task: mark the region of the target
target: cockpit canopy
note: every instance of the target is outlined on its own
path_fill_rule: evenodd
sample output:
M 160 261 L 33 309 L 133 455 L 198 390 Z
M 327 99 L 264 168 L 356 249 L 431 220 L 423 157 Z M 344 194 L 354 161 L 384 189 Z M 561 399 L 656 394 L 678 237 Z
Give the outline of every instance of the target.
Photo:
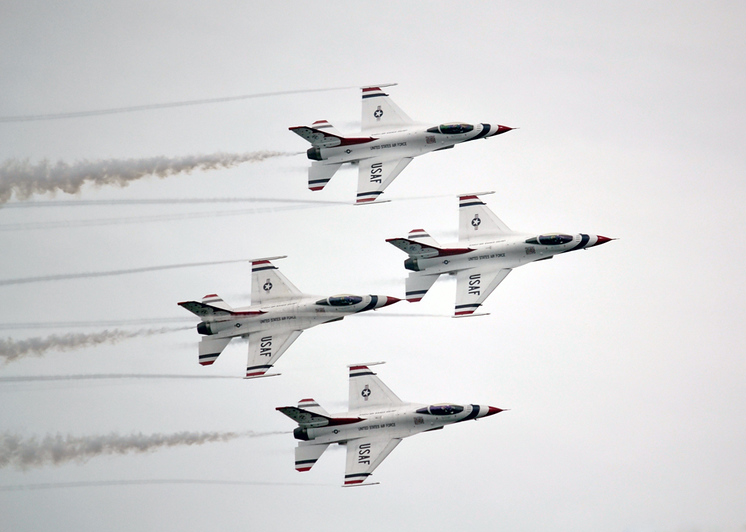
M 526 240 L 525 243 L 532 244 L 548 245 L 548 246 L 565 244 L 573 241 L 573 236 L 569 235 L 556 233 L 550 234 L 545 234 L 532 238 Z
M 435 404 L 437 405 L 432 405 L 418 409 L 416 412 L 422 414 L 426 414 L 440 416 L 454 415 L 459 413 L 463 411 L 464 407 L 459 405 L 443 404 Z
M 447 124 L 443 124 L 428 129 L 427 131 L 433 133 L 438 133 L 450 135 L 462 134 L 467 133 L 473 130 L 474 126 L 469 124 L 461 123 L 448 123 Z
M 321 305 L 335 306 L 336 307 L 351 306 L 362 302 L 363 298 L 360 296 L 346 294 L 342 294 L 328 297 L 328 298 L 317 301 L 316 304 Z

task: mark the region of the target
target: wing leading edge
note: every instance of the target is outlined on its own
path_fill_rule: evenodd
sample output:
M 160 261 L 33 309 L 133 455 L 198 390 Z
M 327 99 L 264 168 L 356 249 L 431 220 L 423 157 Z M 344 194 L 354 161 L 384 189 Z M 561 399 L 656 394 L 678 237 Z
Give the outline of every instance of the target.
M 456 273 L 457 281 L 457 288 L 455 308 L 455 316 L 467 316 L 475 312 L 500 283 L 507 277 L 511 270 L 510 268 L 496 269 L 490 269 L 486 267 L 479 267 L 465 270 L 461 270 Z
M 359 161 L 358 185 L 356 204 L 360 204 L 374 202 L 400 173 L 401 173 L 412 160 L 411 156 L 398 159 L 386 160 L 375 157 Z
M 272 330 L 270 329 L 251 336 L 249 342 L 249 348 L 247 365 L 245 378 L 253 378 L 265 376 L 265 374 L 276 362 L 288 348 L 300 335 L 302 331 L 298 330 Z
M 357 438 L 359 439 L 348 440 L 344 486 L 350 486 L 362 484 L 392 451 L 401 442 L 401 438 L 378 438 L 374 439 L 364 438 Z

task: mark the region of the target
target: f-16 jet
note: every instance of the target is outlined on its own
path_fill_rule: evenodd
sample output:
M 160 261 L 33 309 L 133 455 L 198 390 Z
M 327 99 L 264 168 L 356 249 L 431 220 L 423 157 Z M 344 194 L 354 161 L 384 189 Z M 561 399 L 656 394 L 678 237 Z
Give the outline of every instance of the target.
M 446 425 L 493 415 L 504 410 L 487 405 L 446 403 L 429 405 L 402 402 L 369 368 L 373 363 L 349 366 L 349 412 L 331 415 L 313 399 L 302 399 L 297 406 L 277 407 L 278 410 L 298 423 L 293 436 L 300 441 L 295 451 L 295 469 L 300 472 L 309 471 L 329 446 L 334 443 L 347 445 L 347 453 L 344 486 L 361 485 L 404 438 L 423 432 L 441 429 Z
M 320 324 L 342 320 L 345 316 L 380 308 L 399 302 L 398 298 L 379 295 L 355 295 L 345 294 L 325 297 L 302 294 L 270 261 L 285 257 L 272 257 L 252 260 L 252 281 L 251 306 L 233 309 L 215 294 L 205 296 L 201 301 L 185 301 L 178 304 L 201 318 L 197 328 L 198 333 L 204 336 L 199 344 L 199 363 L 204 366 L 213 364 L 234 336 L 249 339 L 248 359 L 245 378 L 254 378 L 268 376 L 267 372 L 304 330 Z
M 601 245 L 613 239 L 601 235 L 550 233 L 539 234 L 514 232 L 494 214 L 476 194 L 459 195 L 459 242 L 452 246 L 442 246 L 423 229 L 412 230 L 406 238 L 393 238 L 385 240 L 410 255 L 404 262 L 404 267 L 411 272 L 406 280 L 406 299 L 411 302 L 420 301 L 442 273 L 455 275 L 457 280 L 455 317 L 472 315 L 514 268 L 532 262 L 550 259 L 559 254 Z
M 358 186 L 356 204 L 363 204 L 376 201 L 386 188 L 415 157 L 429 152 L 451 148 L 459 143 L 492 137 L 511 130 L 511 127 L 484 123 L 472 124 L 458 122 L 438 124 L 425 124 L 415 122 L 395 104 L 381 88 L 392 85 L 362 87 L 362 130 L 358 136 L 344 136 L 325 120 L 316 121 L 310 126 L 298 126 L 288 128 L 310 142 L 313 146 L 307 150 L 307 157 L 313 161 L 308 174 L 308 186 L 313 191 L 322 190 L 343 163 L 358 163 Z

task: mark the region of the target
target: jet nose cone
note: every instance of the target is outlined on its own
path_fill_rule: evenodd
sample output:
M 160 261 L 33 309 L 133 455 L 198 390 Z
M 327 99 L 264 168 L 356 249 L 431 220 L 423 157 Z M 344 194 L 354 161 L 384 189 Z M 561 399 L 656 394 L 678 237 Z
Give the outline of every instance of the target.
M 498 125 L 497 133 L 494 134 L 497 135 L 513 130 L 514 128 L 502 125 Z
M 488 408 L 488 412 L 489 413 L 485 414 L 485 417 L 493 415 L 501 412 L 505 410 L 491 406 L 488 407 Z
M 381 306 L 385 307 L 398 302 L 401 301 L 399 298 L 388 296 L 384 296 L 385 298 L 385 303 Z
M 614 240 L 614 238 L 604 237 L 606 236 L 597 235 L 597 242 L 593 245 L 595 246 L 603 244 L 608 242 L 612 240 Z

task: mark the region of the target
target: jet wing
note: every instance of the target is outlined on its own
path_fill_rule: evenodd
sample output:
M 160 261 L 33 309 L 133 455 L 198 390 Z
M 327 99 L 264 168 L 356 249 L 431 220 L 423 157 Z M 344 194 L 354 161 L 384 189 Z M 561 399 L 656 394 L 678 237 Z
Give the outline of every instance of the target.
M 362 132 L 367 132 L 373 130 L 383 130 L 406 126 L 413 124 L 413 120 L 400 108 L 393 101 L 388 94 L 384 93 L 379 86 L 362 87 L 362 115 L 361 126 Z
M 303 294 L 289 281 L 269 259 L 256 259 L 252 261 L 252 289 L 251 300 L 252 306 L 259 306 L 265 303 L 277 300 L 284 300 L 301 298 Z
M 487 238 L 492 237 L 497 237 L 508 234 L 513 234 L 506 224 L 499 219 L 486 205 L 478 196 L 472 194 L 459 196 L 459 242 L 464 242 L 483 241 Z
M 398 159 L 387 160 L 377 157 L 373 158 L 365 159 L 359 161 L 359 170 L 357 198 L 356 203 L 361 204 L 375 201 L 384 190 L 412 160 L 411 156 Z
M 347 455 L 344 486 L 348 486 L 362 484 L 401 441 L 400 438 L 358 438 L 347 441 Z
M 486 299 L 492 292 L 505 278 L 510 273 L 511 269 L 507 268 L 501 269 L 490 268 L 486 266 L 457 271 L 456 275 L 457 279 L 457 290 L 455 308 L 455 316 L 466 316 L 472 314 Z
M 261 377 L 267 372 L 294 341 L 298 338 L 302 331 L 298 330 L 273 330 L 269 330 L 261 331 L 251 336 L 249 340 L 249 348 L 246 374 L 245 378 L 250 378 Z
M 349 410 L 353 411 L 365 408 L 384 407 L 389 407 L 401 405 L 403 403 L 394 392 L 386 386 L 374 372 L 370 370 L 367 365 L 351 365 L 349 368 Z

